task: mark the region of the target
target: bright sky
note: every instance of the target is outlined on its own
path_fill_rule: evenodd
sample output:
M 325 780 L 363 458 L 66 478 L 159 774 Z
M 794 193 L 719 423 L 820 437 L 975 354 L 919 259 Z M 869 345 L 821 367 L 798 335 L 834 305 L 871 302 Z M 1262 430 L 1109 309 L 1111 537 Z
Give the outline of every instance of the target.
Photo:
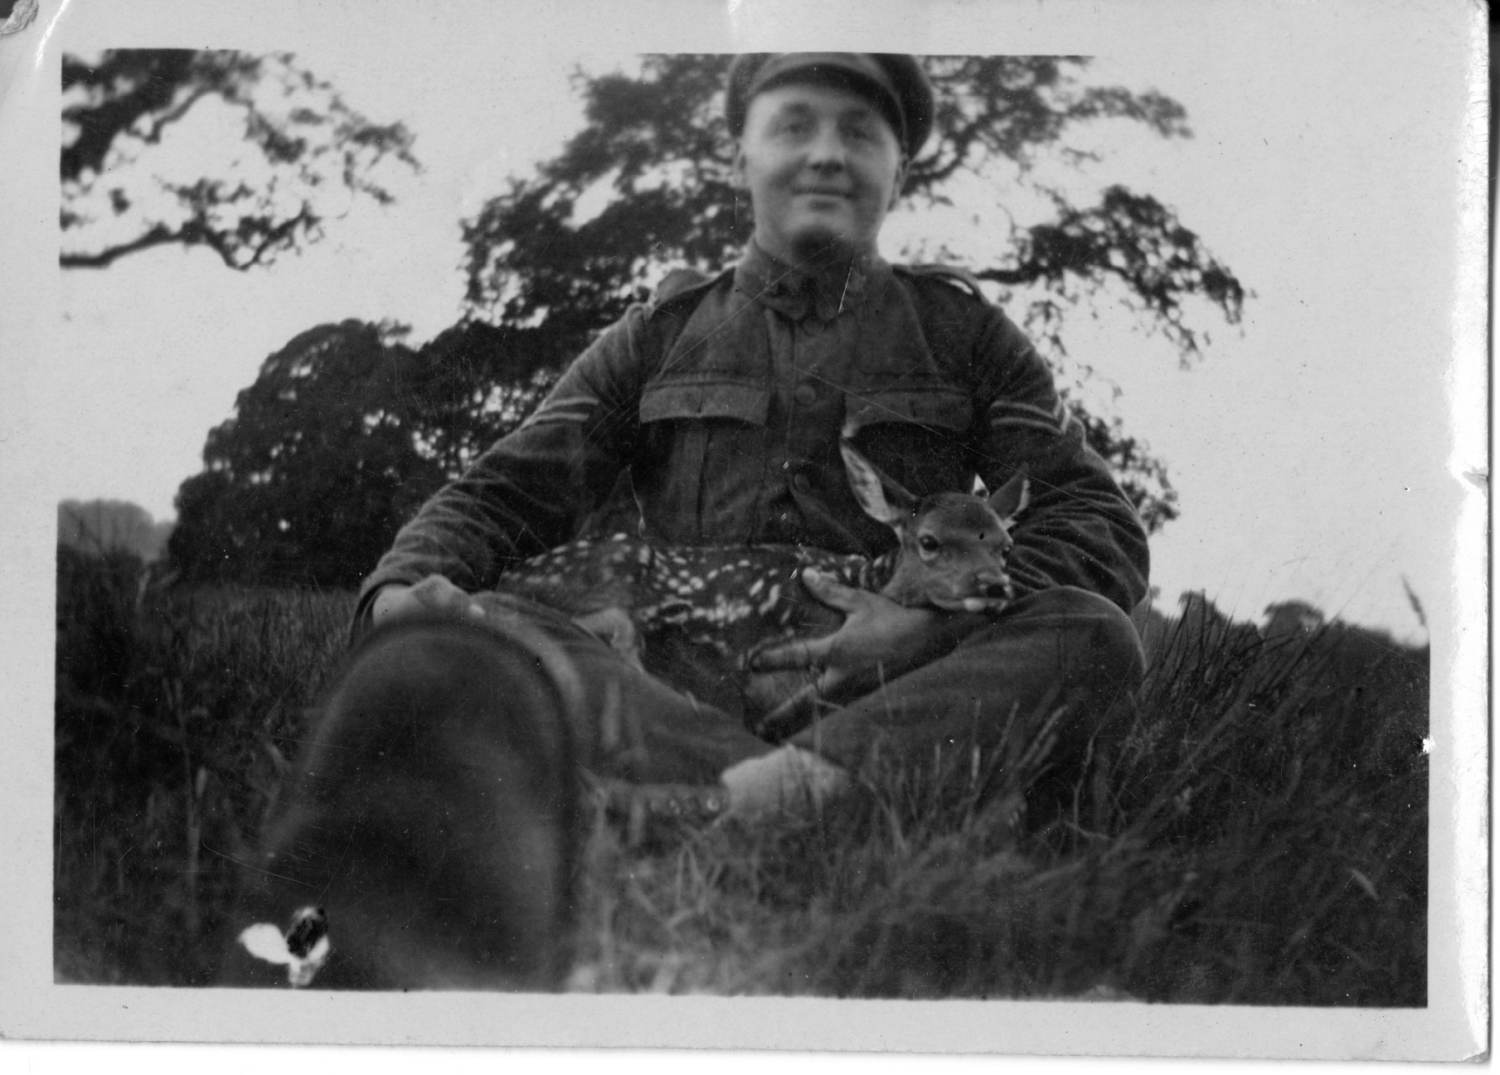
M 1328 4 L 1252 18 L 1249 7 L 1153 4 L 1154 21 L 1112 24 L 1087 4 L 1087 22 L 1040 18 L 1038 7 L 1016 5 L 1014 26 L 975 30 L 947 19 L 883 45 L 929 51 L 1092 52 L 1093 80 L 1164 92 L 1185 104 L 1195 139 L 1172 143 L 1130 132 L 1100 132 L 1109 156 L 1097 175 L 1159 196 L 1253 289 L 1242 331 L 1208 320 L 1213 340 L 1200 367 L 1180 372 L 1173 351 L 1109 316 L 1076 330 L 1074 353 L 1120 386 L 1127 427 L 1168 460 L 1183 512 L 1153 543 L 1156 581 L 1170 610 L 1183 590 L 1205 588 L 1225 610 L 1255 620 L 1269 602 L 1295 598 L 1410 639 L 1423 638 L 1401 580 L 1432 610 L 1447 604 L 1463 469 L 1484 466 L 1483 455 L 1454 456 L 1451 407 L 1482 421 L 1483 398 L 1452 399 L 1461 154 L 1484 154 L 1460 137 L 1467 61 L 1460 25 L 1415 4 Z M 53 428 L 47 486 L 53 497 L 133 499 L 159 518 L 170 516 L 177 485 L 200 468 L 202 443 L 270 353 L 309 326 L 349 317 L 409 321 L 420 342 L 455 321 L 461 296 L 459 220 L 577 129 L 578 109 L 566 83 L 574 61 L 597 71 L 642 48 L 736 49 L 759 43 L 729 34 L 726 19 L 693 29 L 642 28 L 592 5 L 586 17 L 565 2 L 547 25 L 483 18 L 450 21 L 387 4 L 392 22 L 361 18 L 366 8 L 334 2 L 307 10 L 301 22 L 267 19 L 216 34 L 175 20 L 170 34 L 95 13 L 59 24 L 61 47 L 191 43 L 290 50 L 373 120 L 406 122 L 426 171 L 398 184 L 399 204 L 385 211 L 358 204 L 329 226 L 327 240 L 265 272 L 232 273 L 207 252 L 157 251 L 125 259 L 103 272 L 63 272 L 57 346 L 38 388 L 41 413 L 68 416 Z M 226 152 L 206 136 L 172 153 Z M 872 25 L 870 48 L 895 34 L 890 26 Z M 651 7 L 670 28 L 677 3 Z

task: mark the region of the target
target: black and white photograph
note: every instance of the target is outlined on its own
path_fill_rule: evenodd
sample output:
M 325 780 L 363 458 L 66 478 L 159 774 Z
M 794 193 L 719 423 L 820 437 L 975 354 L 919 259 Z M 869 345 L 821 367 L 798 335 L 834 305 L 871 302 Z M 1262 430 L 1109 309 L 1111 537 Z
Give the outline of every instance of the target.
M 754 0 L 508 3 L 282 0 L 264 5 L 71 2 L 0 4 L 0 143 L 8 236 L 3 257 L 0 558 L 16 611 L 0 620 L 14 746 L 4 757 L 10 873 L 0 1035 L 44 1039 L 1402 1060 L 1473 1059 L 1488 1050 L 1488 24 L 1466 3 L 885 3 L 867 8 Z

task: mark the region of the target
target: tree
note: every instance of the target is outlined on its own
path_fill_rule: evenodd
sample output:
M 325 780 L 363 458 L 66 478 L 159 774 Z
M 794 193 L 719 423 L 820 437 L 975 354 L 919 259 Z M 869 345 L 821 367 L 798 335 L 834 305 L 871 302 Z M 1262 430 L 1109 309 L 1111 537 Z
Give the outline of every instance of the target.
M 372 405 L 385 393 L 380 383 L 394 376 L 393 355 L 374 326 L 348 321 L 305 331 L 267 359 L 256 382 L 238 395 L 234 416 L 210 432 L 204 452 L 206 471 L 184 482 L 177 497 L 178 525 L 168 548 L 174 565 L 187 580 L 350 584 L 368 572 L 404 514 L 441 479 L 434 468 L 425 468 L 400 418 Z
M 1263 633 L 1269 638 L 1302 637 L 1309 635 L 1323 628 L 1327 622 L 1327 617 L 1323 612 L 1305 601 L 1290 600 L 1270 604 L 1265 608 Z
M 205 470 L 182 483 L 176 499 L 178 522 L 169 544 L 170 563 L 185 581 L 354 585 L 369 573 L 406 518 L 444 481 L 457 475 L 484 446 L 522 421 L 554 379 L 544 371 L 558 362 L 534 332 L 504 330 L 477 323 L 450 329 L 416 352 L 396 340 L 405 329 L 350 321 L 308 329 L 265 360 L 255 383 L 238 395 L 233 417 L 209 432 L 204 451 Z
M 58 544 L 86 554 L 100 556 L 113 552 L 129 553 L 144 562 L 152 561 L 159 556 L 173 527 L 171 522 L 157 523 L 145 509 L 133 502 L 116 500 L 93 500 L 85 502 L 64 499 L 58 506 Z
M 330 84 L 320 80 L 288 54 L 253 56 L 237 51 L 109 50 L 92 59 L 67 54 L 62 58 L 63 138 L 60 159 L 64 244 L 59 261 L 64 268 L 104 268 L 126 255 L 162 245 L 204 246 L 229 266 L 243 271 L 320 236 L 324 222 L 354 196 L 389 204 L 393 197 L 382 176 L 387 164 L 417 169 L 410 133 L 400 124 L 375 124 L 350 107 Z M 214 122 L 214 108 L 235 113 L 244 125 L 242 138 L 213 159 L 212 138 L 194 122 Z M 191 175 L 172 174 L 167 145 L 189 151 Z
M 1044 163 L 1089 164 L 1092 155 L 1069 144 L 1069 136 L 1098 120 L 1130 120 L 1162 139 L 1190 136 L 1183 108 L 1164 95 L 1082 85 L 1083 59 L 1067 57 L 932 57 L 924 61 L 937 91 L 935 137 L 910 167 L 904 194 L 925 209 L 977 215 L 966 231 L 987 239 L 974 254 L 977 278 L 1019 318 L 1062 376 L 1067 401 L 1154 531 L 1178 512 L 1165 465 L 1096 402 L 1085 406 L 1090 370 L 1069 365 L 1063 325 L 1071 313 L 1110 298 L 1134 311 L 1146 329 L 1161 332 L 1186 365 L 1200 357 L 1205 335 L 1187 314 L 1185 299 L 1196 298 L 1237 324 L 1245 294 L 1240 281 L 1157 199 L 1109 184 L 1092 204 L 1078 205 L 1053 181 Z M 575 84 L 585 99 L 585 127 L 531 178 L 515 180 L 464 224 L 469 315 L 508 325 L 543 325 L 577 348 L 676 266 L 709 271 L 732 261 L 750 235 L 751 214 L 731 178 L 732 150 L 720 103 L 729 57 L 716 55 L 645 56 L 638 74 L 577 75 Z M 922 252 L 945 260 L 953 251 L 940 244 Z M 1037 219 L 1025 220 L 1016 207 L 1028 205 Z
M 422 347 L 405 366 L 397 397 L 387 401 L 387 406 L 400 409 L 416 434 L 420 454 L 436 463 L 449 478 L 461 474 L 479 453 L 526 418 L 553 384 L 569 353 L 550 331 L 496 327 L 481 321 L 469 321 L 449 328 Z

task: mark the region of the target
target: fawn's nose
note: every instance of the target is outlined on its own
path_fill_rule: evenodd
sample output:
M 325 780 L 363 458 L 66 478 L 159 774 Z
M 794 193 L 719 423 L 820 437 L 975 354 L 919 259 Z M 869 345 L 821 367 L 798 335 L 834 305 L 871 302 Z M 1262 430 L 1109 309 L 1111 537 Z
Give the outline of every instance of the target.
M 1009 596 L 1010 590 L 1008 580 L 1003 574 L 992 572 L 986 572 L 975 577 L 973 583 L 976 595 L 987 598 L 1003 598 Z

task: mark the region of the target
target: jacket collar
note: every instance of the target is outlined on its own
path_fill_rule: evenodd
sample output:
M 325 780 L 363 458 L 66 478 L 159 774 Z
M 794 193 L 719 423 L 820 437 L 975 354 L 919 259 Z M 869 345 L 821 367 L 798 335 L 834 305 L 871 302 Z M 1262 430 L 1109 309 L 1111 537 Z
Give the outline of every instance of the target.
M 813 275 L 785 264 L 773 257 L 752 240 L 735 271 L 735 288 L 748 298 L 762 304 L 795 321 L 800 321 L 812 315 L 823 321 L 831 321 L 842 313 L 858 308 L 884 279 L 890 276 L 890 267 L 877 255 L 861 256 L 849 264 L 845 270 Z

